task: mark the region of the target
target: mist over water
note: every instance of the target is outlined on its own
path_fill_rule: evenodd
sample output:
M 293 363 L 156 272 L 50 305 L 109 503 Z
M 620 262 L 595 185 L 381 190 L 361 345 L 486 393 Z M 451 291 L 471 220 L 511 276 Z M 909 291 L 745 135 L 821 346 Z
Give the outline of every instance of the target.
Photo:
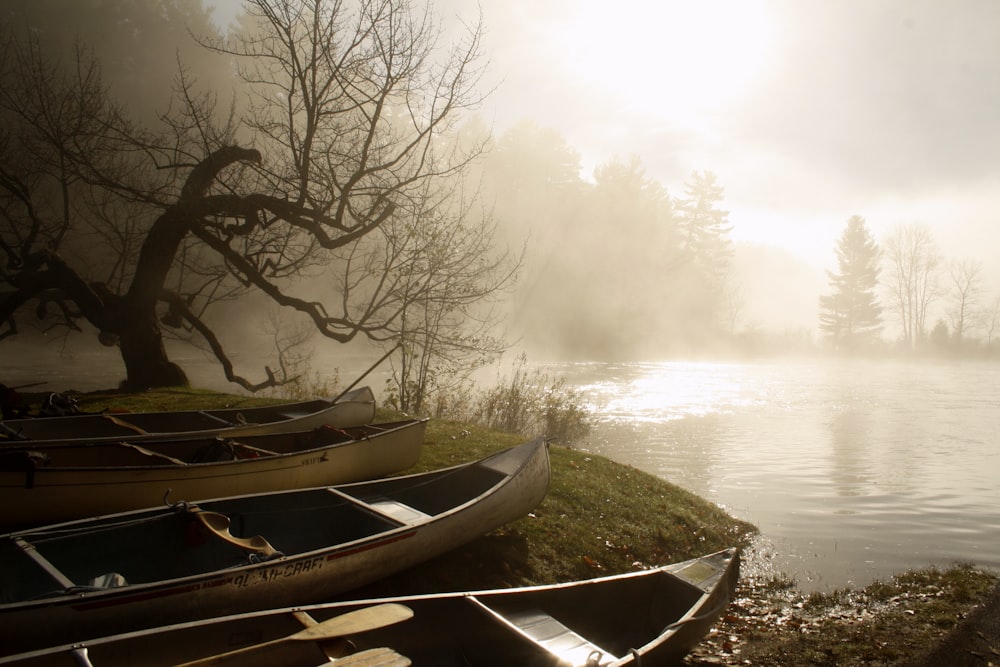
M 566 373 L 587 395 L 601 421 L 581 447 L 650 472 L 721 505 L 732 514 L 760 527 L 763 551 L 778 570 L 796 577 L 804 590 L 823 590 L 867 583 L 912 568 L 964 561 L 1000 568 L 1000 445 L 996 442 L 1000 424 L 1000 368 L 995 365 L 811 362 L 582 364 L 549 366 L 550 373 Z

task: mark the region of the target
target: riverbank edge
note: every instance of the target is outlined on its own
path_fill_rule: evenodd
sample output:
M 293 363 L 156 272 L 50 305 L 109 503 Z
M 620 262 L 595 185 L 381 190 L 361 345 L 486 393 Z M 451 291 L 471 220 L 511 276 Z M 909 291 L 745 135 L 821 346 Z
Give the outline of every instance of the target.
M 353 593 L 352 597 L 413 594 L 450 590 L 468 590 L 571 581 L 675 562 L 732 546 L 748 548 L 757 528 L 731 517 L 715 505 L 664 480 L 596 455 L 556 445 L 551 447 L 552 481 L 548 496 L 533 513 L 462 548 Z M 913 571 L 857 591 L 847 590 L 829 594 L 804 594 L 782 576 L 756 575 L 748 561 L 735 599 L 720 623 L 684 663 L 690 665 L 899 665 L 923 667 L 936 655 L 961 656 L 963 666 L 1000 664 L 996 627 L 1000 612 L 998 576 L 967 566 Z M 409 473 L 470 461 L 523 441 L 523 437 L 467 424 L 433 419 L 429 425 L 420 462 Z M 82 409 L 145 411 L 247 406 L 281 401 L 195 389 L 169 389 L 132 394 L 109 391 L 74 394 Z M 380 408 L 376 421 L 389 421 L 401 415 Z M 44 395 L 25 396 L 37 408 Z

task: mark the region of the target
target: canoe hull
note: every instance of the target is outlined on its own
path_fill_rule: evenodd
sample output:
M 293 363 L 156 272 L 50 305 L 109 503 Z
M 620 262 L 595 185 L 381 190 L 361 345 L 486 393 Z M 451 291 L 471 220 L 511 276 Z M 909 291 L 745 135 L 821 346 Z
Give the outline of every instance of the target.
M 0 470 L 0 507 L 5 508 L 0 524 L 8 528 L 39 525 L 163 505 L 167 497 L 173 502 L 338 484 L 377 478 L 404 470 L 418 462 L 426 428 L 426 420 L 411 420 L 383 430 L 369 427 L 359 430 L 368 433 L 354 440 L 268 456 L 182 465 L 158 465 L 107 467 L 38 467 L 28 471 Z M 268 448 L 268 435 L 245 440 L 264 449 Z M 179 442 L 158 447 L 157 451 L 170 452 L 187 444 Z M 101 454 L 99 446 L 87 446 L 97 457 Z
M 329 401 L 319 400 L 255 407 L 190 411 L 81 415 L 5 420 L 0 422 L 0 437 L 6 438 L 3 445 L 52 444 L 67 442 L 114 442 L 125 439 L 133 443 L 181 436 L 196 437 L 223 435 L 228 437 L 310 430 L 325 425 L 340 427 L 360 426 L 373 421 L 375 410 L 374 395 L 369 387 L 361 387 Z
M 528 613 L 554 618 L 571 633 L 592 642 L 601 652 L 599 664 L 605 667 L 675 664 L 709 632 L 735 591 L 740 561 L 736 550 L 727 550 L 698 559 L 643 572 L 548 586 L 350 601 L 264 611 L 97 640 L 85 644 L 95 665 L 110 667 L 141 663 L 153 667 L 199 659 L 239 647 L 289 636 L 312 622 L 321 622 L 355 610 L 386 603 L 402 604 L 414 611 L 413 619 L 347 638 L 358 651 L 385 645 L 412 660 L 414 665 L 441 667 L 506 667 L 523 664 L 545 666 L 586 664 L 569 651 L 558 655 L 508 621 Z M 9 664 L 25 667 L 71 665 L 71 646 L 11 658 Z M 320 664 L 324 658 L 321 644 L 307 642 L 280 656 L 280 663 L 289 667 Z M 693 577 L 684 570 L 695 570 Z
M 199 575 L 141 584 L 158 559 L 177 568 L 205 545 L 195 543 L 169 555 L 151 538 L 122 554 L 120 544 L 108 545 L 103 537 L 111 525 L 125 526 L 141 537 L 143 521 L 190 522 L 185 509 L 178 509 L 162 520 L 150 512 L 124 513 L 98 521 L 61 524 L 41 530 L 36 536 L 29 532 L 0 537 L 0 577 L 19 577 L 17 569 L 4 564 L 18 548 L 12 542 L 20 538 L 56 554 L 46 537 L 85 527 L 86 538 L 74 546 L 57 566 L 76 585 L 106 563 L 133 585 L 95 590 L 70 590 L 53 596 L 0 605 L 0 645 L 6 653 L 130 630 L 271 607 L 301 604 L 330 598 L 450 550 L 523 515 L 540 503 L 547 491 L 549 472 L 547 445 L 537 440 L 474 464 L 436 472 L 342 486 L 252 497 L 255 507 L 245 518 L 262 522 L 278 532 L 287 521 L 281 507 L 304 505 L 314 526 L 284 526 L 288 533 L 274 545 L 290 554 L 260 563 L 221 567 Z M 453 508 L 434 508 L 437 497 L 446 495 L 453 480 L 479 494 Z M 364 524 L 379 525 L 365 536 L 322 548 L 307 548 L 330 534 L 352 530 Z M 244 498 L 199 502 L 199 509 L 231 515 L 235 526 L 243 520 L 237 510 Z M 409 505 L 389 502 L 384 509 L 380 499 L 402 498 L 415 503 L 415 492 L 428 513 L 414 512 Z M 190 526 L 178 524 L 177 531 L 162 534 L 193 543 Z M 480 493 L 477 477 L 502 480 Z M 8 591 L 27 584 L 8 580 L 3 584 Z M 497 469 L 507 465 L 517 465 L 515 470 Z M 467 467 L 474 475 L 459 474 Z M 81 556 L 95 563 L 79 562 Z

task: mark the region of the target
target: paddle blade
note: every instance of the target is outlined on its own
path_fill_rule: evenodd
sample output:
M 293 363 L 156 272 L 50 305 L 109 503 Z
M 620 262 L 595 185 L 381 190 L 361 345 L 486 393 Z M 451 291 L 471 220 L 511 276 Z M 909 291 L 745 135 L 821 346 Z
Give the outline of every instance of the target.
M 275 658 L 282 650 L 295 645 L 288 642 L 307 641 L 322 641 L 381 628 L 411 618 L 414 612 L 401 604 L 388 603 L 360 609 L 332 618 L 285 637 L 188 662 L 177 667 L 221 667 L 229 665 L 270 665 L 293 662 L 289 659 L 276 663 Z M 405 662 L 385 662 L 384 667 L 409 664 L 409 660 L 404 658 Z M 360 667 L 383 667 L 383 663 L 375 662 L 370 665 L 359 661 Z
M 412 664 L 409 659 L 389 648 L 376 648 L 366 650 L 334 660 L 333 665 L 337 667 L 408 667 Z
M 413 616 L 412 610 L 402 604 L 388 603 L 364 608 L 341 615 L 309 627 L 293 635 L 288 639 L 315 641 L 334 638 L 359 633 L 384 627 L 409 619 Z

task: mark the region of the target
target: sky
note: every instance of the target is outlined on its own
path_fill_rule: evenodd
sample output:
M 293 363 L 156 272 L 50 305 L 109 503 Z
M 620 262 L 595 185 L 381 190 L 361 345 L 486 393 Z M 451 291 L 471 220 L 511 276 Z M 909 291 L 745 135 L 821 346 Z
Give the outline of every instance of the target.
M 523 112 L 559 129 L 592 165 L 617 155 L 639 154 L 650 173 L 674 191 L 692 170 L 712 169 L 724 187 L 736 239 L 786 246 L 810 258 L 828 254 L 851 214 L 863 215 L 877 236 L 899 223 L 921 222 L 932 226 L 945 254 L 975 253 L 988 262 L 1000 246 L 1000 65 L 1000 3 L 993 1 L 838 0 L 827 2 L 703 0 L 697 3 L 629 0 L 612 5 L 578 0 L 548 4 L 544 14 L 532 8 L 543 3 L 505 0 L 484 5 L 495 67 L 505 76 L 495 102 L 500 124 Z
M 474 20 L 481 9 L 487 32 L 483 49 L 490 62 L 486 80 L 497 87 L 480 111 L 498 135 L 523 118 L 557 130 L 582 156 L 586 178 L 599 163 L 638 155 L 650 176 L 678 195 L 692 170 L 713 170 L 724 188 L 735 240 L 785 248 L 812 264 L 834 269 L 833 251 L 850 215 L 862 215 L 878 240 L 898 224 L 920 223 L 929 226 L 946 258 L 972 257 L 984 263 L 990 291 L 1000 292 L 1000 268 L 993 263 L 1000 250 L 1000 2 L 991 0 L 632 0 L 438 0 L 431 5 L 444 22 Z M 211 0 L 222 23 L 234 13 L 237 0 Z

